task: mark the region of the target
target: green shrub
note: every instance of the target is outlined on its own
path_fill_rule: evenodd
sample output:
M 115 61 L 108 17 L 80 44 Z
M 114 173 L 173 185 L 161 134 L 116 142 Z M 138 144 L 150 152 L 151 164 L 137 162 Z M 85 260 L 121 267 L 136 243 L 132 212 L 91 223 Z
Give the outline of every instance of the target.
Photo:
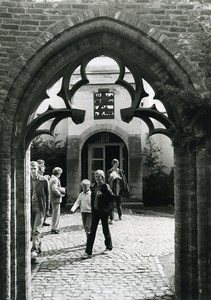
M 149 174 L 143 178 L 143 201 L 145 206 L 165 206 L 174 204 L 174 178 L 173 167 L 169 175 L 164 171 L 166 167 L 160 159 L 159 154 L 161 154 L 161 148 L 157 147 L 153 139 L 147 135 L 146 138 L 146 146 L 143 150 L 143 154 L 145 157 L 145 165 Z
M 174 176 L 173 167 L 171 171 L 169 174 L 168 174 L 163 171 L 153 173 L 148 176 L 144 177 L 143 187 L 143 201 L 145 206 L 163 206 L 174 205 Z
M 51 139 L 43 139 L 42 136 L 38 136 L 32 141 L 31 146 L 31 160 L 35 160 L 42 159 L 45 161 L 46 170 L 45 174 L 47 175 L 51 175 L 54 168 L 54 167 L 58 167 L 62 168 L 63 172 L 60 179 L 61 179 L 61 185 L 65 187 L 67 183 L 66 178 L 66 159 L 67 147 L 66 143 L 63 145 L 61 140 Z M 63 199 L 62 205 L 66 204 L 66 195 Z

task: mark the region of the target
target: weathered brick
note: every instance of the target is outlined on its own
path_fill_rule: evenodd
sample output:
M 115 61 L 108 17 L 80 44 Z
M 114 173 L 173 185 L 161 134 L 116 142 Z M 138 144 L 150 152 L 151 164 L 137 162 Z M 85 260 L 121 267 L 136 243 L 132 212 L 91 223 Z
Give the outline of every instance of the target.
M 3 19 L 3 22 L 1 23 L 8 24 L 20 24 L 21 22 L 21 20 L 9 19 Z
M 169 28 L 170 32 L 186 32 L 186 28 L 184 27 L 171 27 Z
M 16 7 L 17 5 L 17 3 L 8 1 L 5 1 L 3 0 L 2 3 L 3 6 L 8 7 Z
M 173 10 L 168 10 L 168 13 L 174 15 L 182 15 L 183 11 L 182 10 L 178 10 L 177 9 Z
M 1 27 L 3 29 L 14 30 L 18 30 L 19 28 L 19 26 L 18 25 L 8 24 L 2 24 Z
M 1 35 L 4 36 L 9 34 L 8 31 L 2 30 L 0 30 L 0 37 Z
M 36 14 L 38 15 L 33 15 L 33 20 L 40 20 L 38 21 L 48 20 L 49 19 L 48 16 L 42 14 L 40 15 Z
M 20 25 L 20 30 L 23 31 L 36 31 L 37 30 L 37 26 L 27 25 Z
M 9 32 L 9 35 L 12 36 L 26 36 L 27 33 L 22 31 L 17 31 L 13 30 Z
M 40 22 L 38 20 L 34 21 L 36 20 L 22 20 L 21 23 L 23 25 L 31 25 L 38 26 Z
M 6 42 L 4 41 L 9 42 L 15 42 L 16 40 L 16 38 L 15 37 L 7 36 L 2 36 L 1 38 L 1 42 Z
M 13 14 L 9 13 L 0 12 L 0 18 L 12 18 L 12 15 Z
M 31 14 L 39 14 L 39 15 L 43 14 L 43 9 L 31 8 L 32 9 L 28 8 L 26 9 L 26 13 Z
M 192 4 L 178 4 L 177 7 L 179 9 L 184 9 L 184 10 L 188 9 L 192 10 L 194 7 L 194 5 Z
M 24 14 L 26 12 L 25 9 L 25 8 L 16 7 L 14 8 L 8 8 L 8 12 L 11 13 L 20 14 Z
M 26 35 L 32 37 L 36 37 L 40 35 L 40 32 L 39 31 L 33 32 L 35 31 L 29 31 L 31 32 L 27 32 Z M 27 42 L 27 39 L 26 40 Z
M 31 18 L 30 14 L 29 14 L 23 13 L 25 14 L 14 14 L 13 17 L 15 19 L 21 20 L 26 19 L 30 19 Z

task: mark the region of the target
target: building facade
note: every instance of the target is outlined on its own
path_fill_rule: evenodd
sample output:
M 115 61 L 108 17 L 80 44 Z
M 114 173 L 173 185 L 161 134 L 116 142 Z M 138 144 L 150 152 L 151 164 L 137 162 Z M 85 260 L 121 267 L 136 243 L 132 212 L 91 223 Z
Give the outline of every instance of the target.
M 128 182 L 130 190 L 129 195 L 123 198 L 123 206 L 130 208 L 143 206 L 143 176 L 147 174 L 147 170 L 144 164 L 143 149 L 146 145 L 146 136 L 149 132 L 147 127 L 141 119 L 135 118 L 129 123 L 123 122 L 121 118 L 121 109 L 131 106 L 131 98 L 127 90 L 123 87 L 115 83 L 119 77 L 120 69 L 115 61 L 104 56 L 93 59 L 87 66 L 86 73 L 89 82 L 78 90 L 75 94 L 72 103 L 73 108 L 85 110 L 85 121 L 81 124 L 76 124 L 69 118 L 61 121 L 55 129 L 55 133 L 58 134 L 58 140 L 67 141 L 67 207 L 72 206 L 72 203 L 76 200 L 81 188 L 80 181 L 87 177 L 91 182 L 94 182 L 94 171 L 98 169 L 104 170 L 105 174 L 111 167 L 111 163 L 112 159 L 117 158 L 120 163 L 120 168 L 124 169 Z M 48 109 L 49 105 L 55 108 L 60 108 L 65 107 L 64 103 L 58 95 L 62 87 L 62 79 L 47 90 L 48 98 L 44 100 L 38 109 L 34 117 L 36 117 Z M 157 145 L 162 149 L 163 157 L 160 157 L 167 169 L 167 173 L 173 166 L 173 150 L 170 139 L 166 137 L 164 144 L 162 141 L 165 137 L 160 134 L 155 137 Z M 160 101 L 153 99 L 155 94 L 153 90 L 147 82 L 143 80 L 143 88 L 146 94 L 139 105 L 146 108 L 155 105 L 157 109 L 163 113 L 166 113 L 165 108 Z M 72 75 L 70 82 L 70 89 L 81 80 L 80 70 L 78 68 Z M 135 86 L 134 78 L 127 68 L 124 79 L 133 87 Z M 50 120 L 41 127 L 48 129 L 53 122 Z M 155 121 L 155 128 L 162 125 Z M 47 138 L 46 134 L 43 138 Z

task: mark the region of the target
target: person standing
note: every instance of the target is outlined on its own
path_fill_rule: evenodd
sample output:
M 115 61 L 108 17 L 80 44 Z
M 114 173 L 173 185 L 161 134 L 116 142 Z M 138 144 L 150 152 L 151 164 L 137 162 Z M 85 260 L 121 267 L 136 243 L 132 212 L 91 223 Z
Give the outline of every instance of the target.
M 37 161 L 31 161 L 30 165 L 31 173 L 31 178 L 30 182 L 31 186 L 31 221 L 32 237 L 32 241 L 31 258 L 32 262 L 35 262 L 38 254 L 41 252 L 41 230 L 43 223 L 45 215 L 49 214 L 50 201 L 49 194 L 49 189 L 48 180 L 43 176 L 38 173 L 39 167 Z
M 129 189 L 127 181 L 125 174 L 123 170 L 119 168 L 119 160 L 117 159 L 113 159 L 112 162 L 112 168 L 109 170 L 108 170 L 106 175 L 107 181 L 112 190 L 115 195 L 115 200 L 117 211 L 119 218 L 119 220 L 122 220 L 122 208 L 121 204 L 122 204 L 121 198 L 123 190 L 124 191 L 129 192 Z M 109 224 L 113 224 L 114 218 L 114 207 L 113 205 L 112 211 L 110 215 L 110 220 Z
M 88 235 L 86 247 L 85 252 L 82 256 L 82 260 L 83 259 L 91 258 L 92 254 L 93 247 L 96 235 L 97 228 L 100 220 L 101 220 L 103 232 L 105 240 L 104 242 L 106 247 L 105 252 L 111 251 L 113 247 L 112 245 L 112 241 L 110 232 L 108 222 L 109 215 L 111 211 L 111 204 L 114 199 L 114 195 L 108 184 L 105 183 L 105 176 L 103 170 L 96 170 L 95 173 L 95 179 L 96 183 L 91 187 L 91 199 L 92 217 L 92 221 L 90 230 L 90 234 Z
M 37 162 L 39 167 L 38 172 L 39 174 L 43 176 L 47 179 L 48 179 L 48 181 L 50 180 L 50 176 L 48 175 L 44 175 L 46 169 L 45 165 L 45 161 L 41 159 L 38 159 Z M 50 226 L 50 224 L 46 222 L 46 221 L 48 217 L 48 215 L 45 215 L 43 223 L 43 226 Z
M 48 175 L 44 175 L 45 173 L 46 168 L 45 163 L 45 161 L 41 159 L 38 159 L 37 162 L 39 166 L 39 171 L 38 169 L 39 174 L 43 175 L 46 179 L 50 180 L 50 176 Z
M 60 218 L 60 208 L 62 200 L 62 197 L 66 195 L 65 194 L 66 192 L 64 187 L 61 187 L 60 177 L 63 171 L 62 170 L 60 167 L 55 167 L 52 172 L 52 175 L 50 179 L 50 201 L 52 208 L 52 212 L 51 229 L 51 233 L 54 234 L 58 234 L 61 232 L 58 230 Z
M 82 219 L 83 224 L 87 237 L 90 232 L 91 223 L 92 219 L 91 206 L 91 197 L 90 182 L 88 179 L 84 179 L 81 183 L 81 186 L 83 190 L 79 195 L 77 199 L 71 209 L 71 212 L 74 213 L 77 209 L 79 206 L 80 208 Z

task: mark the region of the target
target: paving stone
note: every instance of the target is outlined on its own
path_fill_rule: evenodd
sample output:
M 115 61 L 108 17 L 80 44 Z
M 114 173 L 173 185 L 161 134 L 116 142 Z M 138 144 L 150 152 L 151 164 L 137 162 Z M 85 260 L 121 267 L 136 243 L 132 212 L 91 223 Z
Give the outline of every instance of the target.
M 58 235 L 52 235 L 49 229 L 43 228 L 42 252 L 38 260 L 38 267 L 32 269 L 32 300 L 77 300 L 106 300 L 143 299 L 148 300 L 152 299 L 173 300 L 174 296 L 173 286 L 169 284 L 168 279 L 165 274 L 164 261 L 166 255 L 174 257 L 174 219 L 165 217 L 146 215 L 124 214 L 124 220 L 121 222 L 116 222 L 110 227 L 114 249 L 107 255 L 102 254 L 105 248 L 101 225 L 99 225 L 94 246 L 93 258 L 86 260 L 82 260 L 81 256 L 84 252 L 86 240 L 86 236 L 81 223 L 81 216 L 79 212 L 73 215 L 65 214 L 61 215 L 60 225 L 61 233 Z M 167 274 L 173 276 L 174 270 L 172 270 L 172 274 Z

